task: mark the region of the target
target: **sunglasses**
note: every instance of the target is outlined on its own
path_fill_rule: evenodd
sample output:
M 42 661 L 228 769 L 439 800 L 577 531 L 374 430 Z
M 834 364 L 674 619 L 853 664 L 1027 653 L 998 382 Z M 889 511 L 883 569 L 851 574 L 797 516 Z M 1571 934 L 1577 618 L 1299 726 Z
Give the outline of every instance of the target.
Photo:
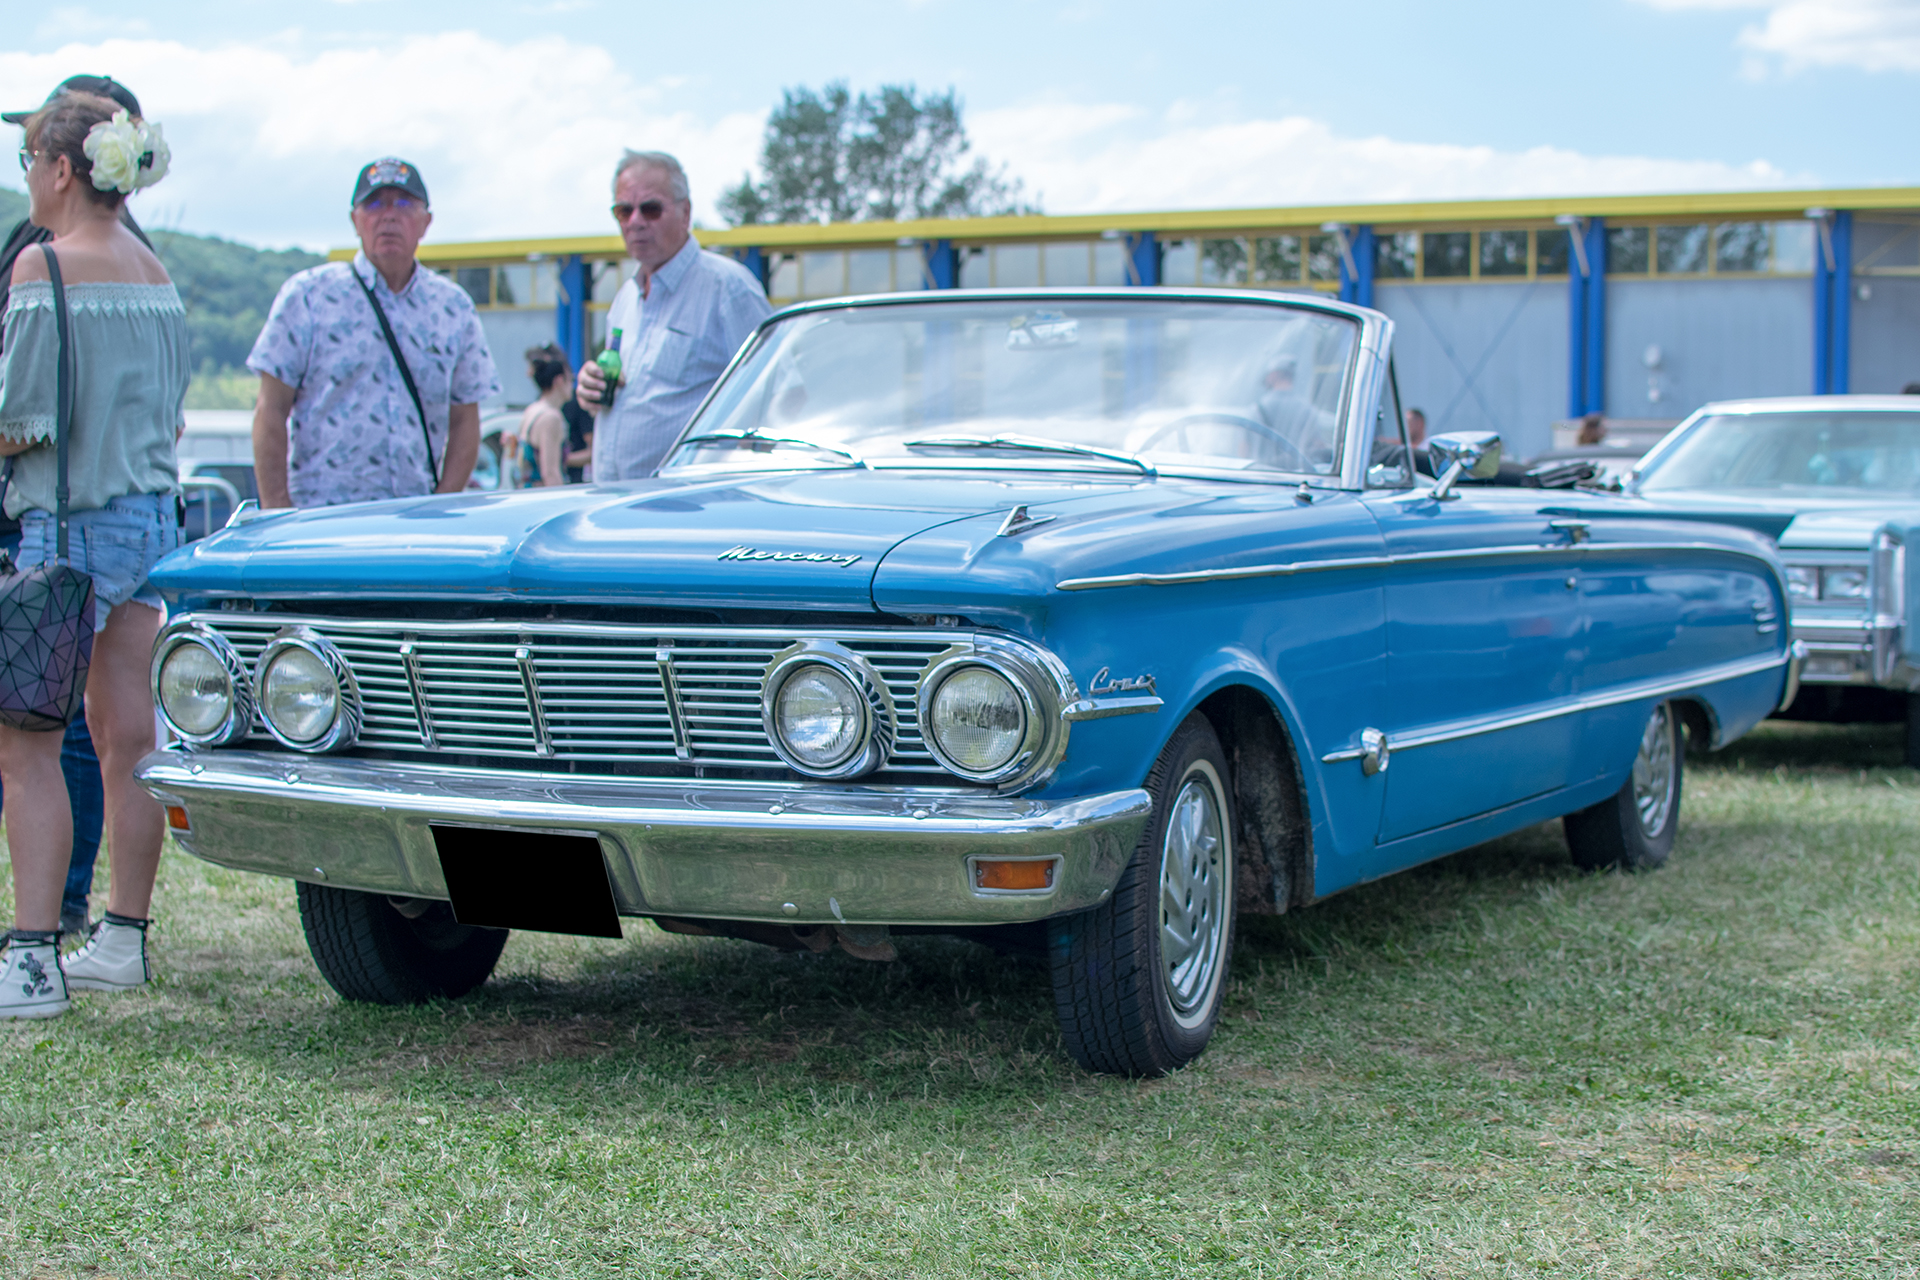
M 38 153 L 23 146 L 19 151 L 19 159 L 21 168 L 23 172 L 29 171 L 34 163 Z
M 360 208 L 374 210 L 395 209 L 405 211 L 423 207 L 423 203 L 417 198 L 403 193 L 383 192 L 370 196 L 361 202 Z
M 617 222 L 623 224 L 631 220 L 636 212 L 644 219 L 650 222 L 660 220 L 666 209 L 666 204 L 662 200 L 651 199 L 637 204 L 624 202 L 616 203 L 611 206 L 611 212 Z

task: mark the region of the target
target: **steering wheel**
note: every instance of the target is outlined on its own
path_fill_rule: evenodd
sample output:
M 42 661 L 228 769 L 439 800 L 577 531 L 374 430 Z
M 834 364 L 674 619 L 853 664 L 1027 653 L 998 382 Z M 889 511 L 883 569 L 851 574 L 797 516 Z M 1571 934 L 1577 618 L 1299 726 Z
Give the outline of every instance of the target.
M 1146 452 L 1164 440 L 1191 427 L 1210 423 L 1233 426 L 1283 446 L 1299 461 L 1299 470 L 1314 471 L 1315 465 L 1305 452 L 1294 440 L 1261 421 L 1238 414 L 1218 411 L 1194 412 L 1182 416 L 1156 430 L 1135 448 L 1140 452 Z

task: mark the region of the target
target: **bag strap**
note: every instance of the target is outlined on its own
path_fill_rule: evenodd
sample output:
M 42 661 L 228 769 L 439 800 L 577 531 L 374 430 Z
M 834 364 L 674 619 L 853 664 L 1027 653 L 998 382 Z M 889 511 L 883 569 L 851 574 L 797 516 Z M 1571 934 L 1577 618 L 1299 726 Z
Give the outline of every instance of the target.
M 69 512 L 69 448 L 73 393 L 68 309 L 58 258 L 49 244 L 42 242 L 38 246 L 45 258 L 52 288 L 58 343 L 58 363 L 56 381 L 56 427 L 57 449 L 56 499 L 57 559 L 65 563 L 69 554 L 68 524 Z
M 350 272 L 365 294 L 377 318 L 390 351 L 403 379 L 421 422 L 430 474 L 436 491 L 440 480 L 440 472 L 434 458 L 430 432 L 422 402 L 409 366 L 400 348 L 387 316 L 373 290 L 359 274 L 355 265 L 348 263 Z

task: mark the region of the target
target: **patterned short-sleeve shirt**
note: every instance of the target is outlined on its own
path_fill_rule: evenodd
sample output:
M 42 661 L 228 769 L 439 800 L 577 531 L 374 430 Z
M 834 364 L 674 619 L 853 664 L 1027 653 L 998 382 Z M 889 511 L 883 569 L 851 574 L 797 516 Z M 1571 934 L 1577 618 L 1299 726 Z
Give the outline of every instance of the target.
M 253 371 L 269 374 L 297 390 L 289 425 L 288 484 L 294 506 L 305 507 L 426 494 L 433 489 L 422 429 L 411 398 L 357 276 L 371 285 L 393 328 L 425 407 L 436 468 L 445 457 L 450 404 L 477 404 L 502 394 L 495 366 L 471 298 L 457 284 L 420 266 L 396 295 L 361 252 L 351 263 L 331 263 L 297 273 L 282 286 L 247 362 Z

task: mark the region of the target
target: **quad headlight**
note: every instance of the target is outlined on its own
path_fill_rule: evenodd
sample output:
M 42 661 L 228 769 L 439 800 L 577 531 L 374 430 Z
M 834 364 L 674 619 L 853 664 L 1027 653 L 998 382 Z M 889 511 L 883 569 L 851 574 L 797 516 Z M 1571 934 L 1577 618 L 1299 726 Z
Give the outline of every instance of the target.
M 1785 567 L 1789 595 L 1796 600 L 1812 601 L 1823 600 L 1867 600 L 1871 591 L 1871 578 L 1867 566 L 1823 566 L 1790 565 Z
M 275 637 L 262 652 L 255 667 L 261 715 L 270 733 L 282 744 L 300 751 L 323 752 L 353 745 L 361 726 L 360 698 L 351 668 L 327 639 L 305 628 L 288 628 Z
M 245 664 L 226 639 L 210 629 L 195 623 L 169 630 L 157 643 L 151 673 L 156 705 L 173 734 L 194 745 L 217 746 L 237 741 L 251 729 L 255 703 Z
M 863 658 L 839 645 L 823 642 L 801 642 L 777 655 L 763 682 L 762 714 L 764 727 L 777 754 L 789 767 L 808 776 L 827 779 L 856 777 L 882 766 L 891 753 L 895 735 L 893 704 L 882 679 Z
M 1040 694 L 1038 673 L 1025 670 L 1028 664 L 1000 655 L 974 650 L 955 654 L 933 664 L 921 681 L 919 696 L 920 729 L 928 748 L 941 765 L 961 777 L 978 782 L 1002 782 L 1028 771 L 1047 741 L 1050 717 L 1045 709 L 1053 704 Z

